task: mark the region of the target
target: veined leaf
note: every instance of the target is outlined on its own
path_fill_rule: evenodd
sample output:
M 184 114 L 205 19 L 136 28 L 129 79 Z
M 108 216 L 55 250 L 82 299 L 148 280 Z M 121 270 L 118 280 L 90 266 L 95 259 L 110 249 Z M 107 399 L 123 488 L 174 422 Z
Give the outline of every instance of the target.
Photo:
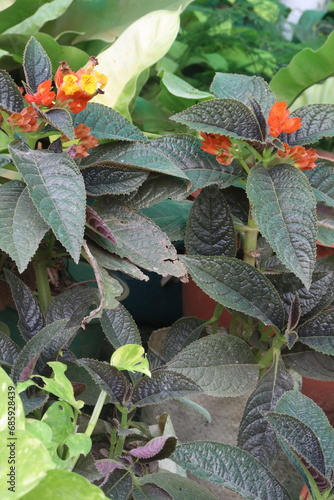
M 287 367 L 292 369 L 304 377 L 305 377 L 317 380 L 328 381 L 332 381 L 334 377 L 334 359 L 332 356 L 315 351 L 309 347 L 300 343 L 297 343 L 292 350 L 282 352 L 282 356 Z
M 58 320 L 68 318 L 67 327 L 80 326 L 81 323 L 87 311 L 93 304 L 96 305 L 99 303 L 99 297 L 98 290 L 94 288 L 82 286 L 76 286 L 76 287 L 65 290 L 54 298 L 50 303 L 46 311 L 46 323 L 49 324 L 53 323 Z
M 40 214 L 50 226 L 59 240 L 69 252 L 77 264 L 79 259 L 82 244 L 85 220 L 85 210 L 86 200 L 83 179 L 76 165 L 66 153 L 58 154 L 48 151 L 30 150 L 20 142 L 15 142 L 9 147 L 15 163 L 18 169 L 22 174 L 28 187 L 29 193 L 36 207 Z
M 315 206 L 315 199 L 310 186 L 304 174 L 292 165 L 279 164 L 267 170 L 261 165 L 255 166 L 251 171 L 248 178 L 247 192 L 253 207 L 254 217 L 261 232 L 284 265 L 288 268 L 309 288 L 311 284 L 312 274 L 315 263 L 315 253 L 317 232 Z
M 180 373 L 197 383 L 206 394 L 221 397 L 227 397 L 241 395 L 253 388 L 256 382 L 258 375 L 258 367 L 247 344 L 239 338 L 226 335 L 211 335 L 194 342 L 183 349 L 167 364 L 168 369 Z
M 23 59 L 23 66 L 26 82 L 34 94 L 36 91 L 39 84 L 47 80 L 52 80 L 52 71 L 51 62 L 46 52 L 38 41 L 33 37 L 31 37 L 25 48 Z
M 10 114 L 21 111 L 24 107 L 24 103 L 23 98 L 17 86 L 14 81 L 8 73 L 4 70 L 0 68 L 0 86 L 1 90 L 0 103 L 0 109 L 1 109 Z
M 59 131 L 71 140 L 75 139 L 74 138 L 74 130 L 72 121 L 71 116 L 68 110 L 55 107 L 47 111 L 43 112 L 36 107 L 38 114 L 42 118 L 55 129 Z
M 191 128 L 200 131 L 225 135 L 234 138 L 253 140 L 262 142 L 264 139 L 260 125 L 253 111 L 246 105 L 234 99 L 216 99 L 199 103 L 171 117 L 170 119 L 187 125 Z
M 119 164 L 109 161 L 107 165 L 99 164 L 83 169 L 82 173 L 86 188 L 87 194 L 91 196 L 98 196 L 110 194 L 113 195 L 128 194 L 138 189 L 148 177 L 149 173 L 140 169 Z
M 117 308 L 103 311 L 100 321 L 104 332 L 111 345 L 116 349 L 127 344 L 136 344 L 141 345 L 141 340 L 140 333 L 135 322 L 130 314 L 122 304 L 118 304 Z
M 186 264 L 187 268 L 197 285 L 208 295 L 216 301 L 228 308 L 259 319 L 267 325 L 273 325 L 281 328 L 283 324 L 284 315 L 282 302 L 276 290 L 267 278 L 259 271 L 255 268 L 237 259 L 227 257 L 215 256 L 210 257 L 204 256 L 180 256 L 180 260 Z
M 27 268 L 28 264 L 35 253 L 41 241 L 49 226 L 45 222 L 36 209 L 28 193 L 28 189 L 23 182 L 17 181 L 11 181 L 0 186 L 0 212 L 3 214 L 0 219 L 0 247 L 3 251 L 7 252 L 16 263 L 21 274 Z
M 191 480 L 186 477 L 182 477 L 178 474 L 167 472 L 162 473 L 155 473 L 144 476 L 139 479 L 140 485 L 144 486 L 153 485 L 157 486 L 169 494 L 171 499 L 176 500 L 188 500 L 192 498 L 198 500 L 214 500 L 215 498 L 205 487 Z M 161 499 L 161 496 L 153 496 L 148 498 L 147 500 L 153 500 Z M 144 496 L 142 500 L 146 500 Z M 161 500 L 165 500 L 163 496 Z M 140 500 L 139 496 L 137 500 Z
M 298 117 L 301 119 L 302 127 L 298 130 L 290 134 L 284 133 L 278 136 L 282 142 L 287 143 L 292 146 L 297 145 L 309 144 L 315 142 L 323 137 L 332 137 L 334 134 L 334 105 L 326 104 L 312 104 L 310 105 L 304 106 L 294 111 L 291 115 L 291 117 Z
M 334 355 L 334 310 L 329 310 L 322 313 L 305 323 L 297 330 L 300 342 L 307 345 L 320 352 L 331 355 Z
M 334 163 L 330 161 L 326 160 L 317 160 L 317 166 L 311 170 L 304 172 L 307 177 L 309 182 L 312 187 L 317 201 L 324 203 L 330 207 L 334 207 Z
M 184 236 L 187 222 L 192 202 L 189 200 L 176 201 L 167 199 L 161 202 L 142 209 L 141 212 L 152 220 L 167 234 L 171 241 L 184 240 Z
M 19 353 L 20 349 L 11 338 L 1 332 L 0 333 L 0 365 L 2 364 L 6 366 L 10 367 L 14 364 Z

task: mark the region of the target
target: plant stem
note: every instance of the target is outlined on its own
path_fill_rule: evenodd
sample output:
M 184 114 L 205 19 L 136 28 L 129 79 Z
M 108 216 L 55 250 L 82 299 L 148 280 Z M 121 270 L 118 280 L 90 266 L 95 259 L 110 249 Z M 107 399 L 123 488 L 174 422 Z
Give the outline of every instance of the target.
M 52 297 L 51 296 L 51 292 L 48 278 L 47 269 L 47 261 L 45 257 L 44 253 L 39 250 L 36 254 L 36 259 L 34 262 L 34 268 L 36 280 L 37 290 L 40 305 L 43 311 L 44 312 L 51 301 Z
M 122 406 L 118 404 L 116 404 L 117 409 L 120 411 L 121 415 L 121 429 L 124 430 L 128 428 L 128 410 Z M 124 445 L 125 437 L 124 435 L 119 435 L 115 450 L 114 456 L 120 456 L 122 453 Z
M 103 407 L 107 394 L 105 391 L 101 391 L 101 392 L 96 403 L 85 432 L 90 437 L 95 427 Z
M 258 228 L 256 222 L 252 216 L 252 211 L 250 207 L 248 222 L 248 227 L 253 230 L 249 230 L 245 231 L 244 238 L 244 243 L 243 248 L 244 252 L 244 256 L 243 260 L 247 263 L 254 267 L 255 267 L 256 257 L 257 242 L 258 232 Z
M 212 328 L 211 333 L 213 334 L 217 333 L 218 325 L 218 321 L 221 315 L 224 308 L 224 306 L 218 303 L 217 302 L 215 309 L 211 318 L 205 322 L 205 325 L 209 325 L 212 324 Z

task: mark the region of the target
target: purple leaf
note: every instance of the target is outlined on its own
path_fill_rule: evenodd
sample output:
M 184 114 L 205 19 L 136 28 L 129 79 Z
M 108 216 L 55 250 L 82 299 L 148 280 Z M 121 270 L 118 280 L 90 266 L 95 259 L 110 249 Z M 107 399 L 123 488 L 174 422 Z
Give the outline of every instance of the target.
M 86 209 L 86 222 L 94 231 L 113 243 L 116 244 L 116 241 L 113 235 L 108 227 L 104 222 L 100 216 L 89 206 L 87 206 Z
M 144 446 L 139 447 L 128 452 L 133 456 L 140 459 L 143 461 L 162 460 L 160 459 L 166 458 L 172 454 L 175 449 L 177 441 L 175 437 L 171 435 L 168 435 L 155 438 L 150 441 Z
M 95 462 L 95 465 L 98 470 L 101 474 L 103 474 L 104 478 L 103 482 L 99 485 L 99 487 L 103 486 L 107 481 L 109 477 L 109 475 L 117 469 L 124 469 L 124 466 L 118 462 L 108 459 L 104 460 L 99 460 Z

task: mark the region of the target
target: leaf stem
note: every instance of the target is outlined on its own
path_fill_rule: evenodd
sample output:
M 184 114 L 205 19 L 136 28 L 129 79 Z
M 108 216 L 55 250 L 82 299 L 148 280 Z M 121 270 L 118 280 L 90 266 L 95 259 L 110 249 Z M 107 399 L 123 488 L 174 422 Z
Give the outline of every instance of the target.
M 117 409 L 120 411 L 121 415 L 121 429 L 124 430 L 128 428 L 128 415 L 129 411 L 125 408 L 122 406 L 118 404 L 116 404 Z M 121 434 L 119 434 L 118 439 L 115 450 L 114 456 L 120 456 L 122 453 L 124 445 L 125 440 L 125 436 Z
M 243 261 L 247 263 L 254 267 L 255 267 L 256 258 L 257 240 L 258 234 L 259 232 L 256 221 L 253 218 L 252 214 L 252 210 L 250 207 L 248 222 L 248 227 L 249 229 L 245 231 L 243 247 L 244 253 Z
M 36 254 L 36 259 L 33 264 L 35 273 L 37 289 L 38 296 L 40 305 L 44 313 L 52 299 L 49 281 L 47 271 L 47 260 L 45 254 L 39 249 Z
M 98 420 L 104 404 L 107 394 L 107 392 L 103 391 L 101 391 L 98 398 L 91 416 L 86 429 L 84 433 L 90 437 L 95 427 Z

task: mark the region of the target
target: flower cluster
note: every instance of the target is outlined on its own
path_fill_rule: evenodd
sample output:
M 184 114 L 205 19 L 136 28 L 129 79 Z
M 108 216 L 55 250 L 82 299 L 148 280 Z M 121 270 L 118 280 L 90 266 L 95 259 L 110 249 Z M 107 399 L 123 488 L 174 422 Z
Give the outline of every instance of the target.
M 229 165 L 233 160 L 233 154 L 230 152 L 233 145 L 229 138 L 223 135 L 208 133 L 201 132 L 200 134 L 204 140 L 202 143 L 201 148 L 205 151 L 211 154 L 215 155 L 218 162 L 224 165 Z
M 11 126 L 19 127 L 22 132 L 32 132 L 37 130 L 38 126 L 37 115 L 37 111 L 31 106 L 29 106 L 25 108 L 19 113 L 14 113 L 7 119 Z
M 69 147 L 68 152 L 71 157 L 76 158 L 83 158 L 89 155 L 88 150 L 97 146 L 98 145 L 98 141 L 94 136 L 90 135 L 90 127 L 83 124 L 80 124 L 74 129 L 75 139 L 79 139 L 78 143 L 73 145 Z M 69 140 L 65 136 L 64 140 Z
M 292 133 L 298 130 L 302 125 L 300 118 L 296 117 L 290 118 L 290 113 L 286 105 L 286 101 L 277 101 L 272 107 L 269 113 L 268 120 L 268 124 L 270 128 L 270 135 L 274 137 L 280 136 L 279 135 L 284 132 L 287 133 Z

